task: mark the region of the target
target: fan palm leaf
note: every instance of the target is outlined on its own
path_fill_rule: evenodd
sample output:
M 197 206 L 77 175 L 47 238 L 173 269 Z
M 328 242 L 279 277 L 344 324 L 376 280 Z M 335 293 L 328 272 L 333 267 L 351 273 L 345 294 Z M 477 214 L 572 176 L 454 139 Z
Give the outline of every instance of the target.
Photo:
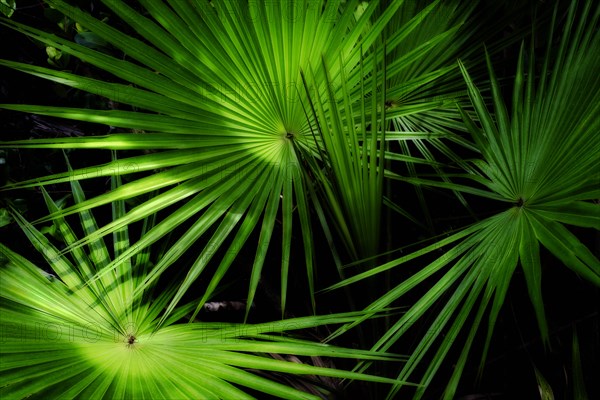
M 441 308 L 399 375 L 398 379 L 408 379 L 424 363 L 424 372 L 414 398 L 421 398 L 453 346 L 463 345 L 443 398 L 453 398 L 475 336 L 482 324 L 488 328 L 481 364 L 482 368 L 494 328 L 515 270 L 522 269 L 543 341 L 548 344 L 549 335 L 542 297 L 542 247 L 546 249 L 568 268 L 595 286 L 600 286 L 600 261 L 565 225 L 600 230 L 600 210 L 596 201 L 600 195 L 598 174 L 600 147 L 600 81 L 596 68 L 600 61 L 599 6 L 587 0 L 581 8 L 574 1 L 569 8 L 563 34 L 554 53 L 549 45 L 541 70 L 537 73 L 533 47 L 529 54 L 530 60 L 526 64 L 525 49 L 522 45 L 514 82 L 511 113 L 502 97 L 499 85 L 488 57 L 494 114 L 489 111 L 483 98 L 463 65 L 459 62 L 480 127 L 459 107 L 472 138 L 482 157 L 471 165 L 475 173 L 460 176 L 473 184 L 440 182 L 428 179 L 395 177 L 416 184 L 450 189 L 502 201 L 506 209 L 423 249 L 348 279 L 330 288 L 338 288 L 372 276 L 443 248 L 444 254 L 371 304 L 366 310 L 374 312 L 388 306 L 437 274 L 441 274 L 422 297 L 382 336 L 372 349 L 388 350 L 436 304 Z M 339 329 L 332 337 L 338 336 L 361 321 L 357 320 Z M 401 389 L 399 384 L 388 395 L 392 397 Z M 559 7 L 554 12 L 554 24 Z
M 177 227 L 192 222 L 137 290 L 149 285 L 202 238 L 202 251 L 188 273 L 169 307 L 173 309 L 186 291 L 204 271 L 218 249 L 224 247 L 227 255 L 221 260 L 197 309 L 208 299 L 247 242 L 256 249 L 246 304 L 251 306 L 271 242 L 278 212 L 282 220 L 281 263 L 282 278 L 281 305 L 285 310 L 287 280 L 291 257 L 293 222 L 296 217 L 300 222 L 309 295 L 314 309 L 314 252 L 307 195 L 312 189 L 307 181 L 299 150 L 314 163 L 323 162 L 311 132 L 316 129 L 315 120 L 306 114 L 309 96 L 326 96 L 331 83 L 339 93 L 342 76 L 352 91 L 347 94 L 352 104 L 361 104 L 360 81 L 370 91 L 384 75 L 371 69 L 379 51 L 369 50 L 405 2 L 392 2 L 379 9 L 379 2 L 338 1 L 318 2 L 297 1 L 283 2 L 195 1 L 191 2 L 143 0 L 144 15 L 120 0 L 103 2 L 137 34 L 130 35 L 96 19 L 61 0 L 48 0 L 48 4 L 75 20 L 124 55 L 124 59 L 6 19 L 3 24 L 114 75 L 114 81 L 105 81 L 2 59 L 0 64 L 108 98 L 126 106 L 111 111 L 28 105 L 1 105 L 6 109 L 98 123 L 117 128 L 112 135 L 4 143 L 2 147 L 133 149 L 160 150 L 156 152 L 10 185 L 6 188 L 20 188 L 107 176 L 141 173 L 145 174 L 119 188 L 47 216 L 45 221 L 158 190 L 159 194 L 119 218 L 67 247 L 66 252 L 93 241 L 168 207 L 178 207 L 134 245 L 98 272 L 97 279 L 115 269 L 118 264 L 160 239 Z M 428 49 L 442 47 L 457 29 L 452 28 L 427 36 L 428 44 L 395 62 L 391 68 L 394 76 L 427 56 Z M 423 75 L 413 74 L 405 85 L 429 85 L 455 67 L 430 68 Z M 416 13 L 399 34 L 392 35 L 392 44 L 384 50 L 389 53 L 403 44 L 402 39 L 426 20 Z M 408 115 L 437 107 L 446 100 L 436 100 L 398 108 L 393 115 Z M 365 112 L 378 117 L 382 106 L 368 101 Z M 314 70 L 308 77 L 304 91 L 300 72 Z M 350 248 L 366 236 L 346 239 Z M 352 125 L 359 122 L 355 113 L 351 113 Z M 250 237 L 252 232 L 259 232 L 258 242 Z M 318 67 L 324 59 L 327 70 Z M 359 69 L 363 53 L 368 55 Z M 125 129 L 137 130 L 135 135 Z
M 92 279 L 96 272 L 112 261 L 104 237 L 88 244 L 86 252 L 81 246 L 73 250 L 72 258 L 61 254 L 51 241 L 16 212 L 12 215 L 36 249 L 41 252 L 56 275 L 48 274 L 5 246 L 0 244 L 0 324 L 2 331 L 0 357 L 0 393 L 3 399 L 33 398 L 201 398 L 205 399 L 252 398 L 250 390 L 286 399 L 306 399 L 319 397 L 261 376 L 256 371 L 289 374 L 328 376 L 343 379 L 364 379 L 376 382 L 395 382 L 389 379 L 273 358 L 268 353 L 313 357 L 346 357 L 379 360 L 399 360 L 396 356 L 336 347 L 292 337 L 286 332 L 313 327 L 325 323 L 344 323 L 356 317 L 356 313 L 291 319 L 261 324 L 237 324 L 197 322 L 182 324 L 175 323 L 194 309 L 194 303 L 170 311 L 165 310 L 177 288 L 171 285 L 154 294 L 152 286 L 144 285 L 151 267 L 150 246 L 120 263 L 116 269 L 96 280 Z M 112 253 L 117 257 L 130 246 L 129 228 L 122 228 L 114 232 Z M 61 239 L 68 245 L 76 240 L 75 232 L 65 218 L 59 217 L 53 222 Z M 79 215 L 84 233 L 89 234 L 98 228 L 92 212 L 84 210 Z M 81 186 L 75 180 L 71 185 L 75 202 L 85 201 Z M 113 219 L 126 213 L 124 201 L 113 202 Z M 60 208 L 42 188 L 50 212 Z M 119 176 L 111 178 L 113 188 L 120 187 Z M 136 290 L 143 284 L 143 295 L 135 296 Z M 152 222 L 147 220 L 146 229 L 151 229 Z

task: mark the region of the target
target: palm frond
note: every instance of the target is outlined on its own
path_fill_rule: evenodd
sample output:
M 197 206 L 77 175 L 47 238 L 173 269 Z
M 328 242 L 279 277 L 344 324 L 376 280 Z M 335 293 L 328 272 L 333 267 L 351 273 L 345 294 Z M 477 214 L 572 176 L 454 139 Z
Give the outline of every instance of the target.
M 8 19 L 1 23 L 34 39 L 112 74 L 114 78 L 103 80 L 1 59 L 1 65 L 119 102 L 120 109 L 107 110 L 4 104 L 4 109 L 115 126 L 115 133 L 106 137 L 86 136 L 79 140 L 49 139 L 0 143 L 3 148 L 53 148 L 129 150 L 149 149 L 162 151 L 124 159 L 5 186 L 12 189 L 107 176 L 136 174 L 133 180 L 118 188 L 49 215 L 44 221 L 143 195 L 158 190 L 158 194 L 83 239 L 70 244 L 65 252 L 86 245 L 169 207 L 176 208 L 145 235 L 99 272 L 97 279 L 176 228 L 192 223 L 149 275 L 151 281 L 172 265 L 177 258 L 201 239 L 205 248 L 184 279 L 171 309 L 206 269 L 214 254 L 223 248 L 229 256 L 221 260 L 209 286 L 216 287 L 242 248 L 251 246 L 256 249 L 247 297 L 250 308 L 266 257 L 272 245 L 275 216 L 282 213 L 281 259 L 282 309 L 285 305 L 290 256 L 295 258 L 292 244 L 293 221 L 299 219 L 310 302 L 314 306 L 314 248 L 306 179 L 300 153 L 314 163 L 324 162 L 312 137 L 316 121 L 304 112 L 310 98 L 317 96 L 349 101 L 353 106 L 338 117 L 346 128 L 361 123 L 355 105 L 363 103 L 364 112 L 377 117 L 370 123 L 383 125 L 383 105 L 374 88 L 382 88 L 381 79 L 394 82 L 386 93 L 395 93 L 400 83 L 417 91 L 456 70 L 451 55 L 430 68 L 421 68 L 451 40 L 466 8 L 451 8 L 453 20 L 426 34 L 428 15 L 437 10 L 438 2 L 419 13 L 407 2 L 313 2 L 177 1 L 143 0 L 144 15 L 121 0 L 105 0 L 107 7 L 136 33 L 131 35 L 95 18 L 61 0 L 47 0 L 47 4 L 71 18 L 116 50 L 112 53 L 94 49 Z M 415 115 L 448 103 L 447 99 L 423 102 L 416 101 L 390 112 L 390 117 Z M 372 49 L 384 30 L 397 26 L 398 13 L 410 16 L 399 33 L 389 33 L 389 45 Z M 373 68 L 385 53 L 391 57 L 410 40 L 410 51 L 385 68 Z M 361 224 L 378 224 L 380 220 L 365 214 L 361 223 L 352 223 L 354 233 Z M 312 71 L 305 83 L 308 90 L 304 90 L 300 71 Z M 374 235 L 367 246 L 372 254 L 376 241 Z M 210 239 L 204 236 L 213 229 L 219 230 Z M 369 140 L 373 143 L 385 144 L 373 135 Z M 379 204 L 377 191 L 373 193 L 374 203 Z M 410 129 L 418 133 L 435 129 Z M 423 162 L 435 164 L 429 155 Z
M 544 247 L 567 267 L 595 286 L 600 286 L 600 260 L 563 224 L 600 229 L 598 204 L 593 202 L 599 195 L 597 176 L 588 172 L 598 170 L 600 149 L 598 109 L 600 102 L 600 79 L 597 72 L 600 48 L 599 22 L 600 7 L 588 0 L 580 10 L 575 2 L 570 6 L 564 33 L 555 54 L 548 50 L 540 72 L 536 71 L 533 50 L 527 67 L 522 45 L 513 90 L 512 113 L 508 111 L 488 57 L 492 93 L 493 115 L 463 65 L 459 62 L 480 127 L 459 107 L 481 159 L 474 163 L 476 176 L 471 179 L 472 185 L 449 183 L 417 178 L 418 184 L 433 185 L 498 199 L 509 205 L 507 209 L 424 249 L 334 285 L 331 289 L 345 286 L 402 264 L 457 241 L 445 254 L 371 304 L 366 310 L 372 314 L 389 305 L 429 279 L 435 273 L 443 272 L 420 299 L 384 334 L 372 349 L 388 350 L 436 304 L 441 307 L 424 338 L 420 342 L 398 376 L 401 380 L 416 376 L 417 367 L 428 358 L 415 398 L 421 398 L 453 346 L 462 345 L 443 398 L 453 398 L 475 336 L 482 324 L 487 325 L 487 335 L 482 355 L 483 366 L 495 325 L 515 270 L 521 265 L 543 340 L 548 343 L 549 335 L 542 297 L 542 270 L 540 247 Z M 361 321 L 357 320 L 339 329 L 332 337 L 343 333 Z M 389 394 L 390 398 L 397 394 L 402 385 L 396 385 Z
M 324 57 L 331 61 L 332 75 L 339 76 L 338 56 L 352 60 L 358 46 L 369 47 L 399 4 L 393 5 L 379 17 L 380 27 L 363 34 L 376 5 L 370 6 L 358 20 L 353 16 L 357 1 L 342 5 L 336 1 L 305 11 L 305 2 L 263 3 L 230 1 L 218 2 L 141 1 L 150 17 L 144 17 L 122 1 L 106 1 L 111 10 L 133 28 L 143 40 L 128 35 L 59 0 L 47 2 L 128 56 L 123 60 L 12 21 L 4 23 L 35 39 L 111 73 L 124 83 L 105 82 L 58 71 L 6 61 L 3 65 L 111 99 L 144 111 L 112 110 L 108 111 L 19 105 L 2 105 L 7 109 L 93 122 L 143 131 L 141 135 L 130 135 L 125 131 L 103 138 L 86 137 L 83 141 L 71 143 L 76 148 L 105 148 L 115 150 L 130 148 L 176 148 L 170 152 L 135 157 L 121 161 L 132 168 L 113 169 L 114 163 L 97 167 L 101 177 L 165 168 L 169 170 L 125 184 L 121 188 L 50 215 L 50 219 L 159 190 L 160 194 L 87 237 L 70 245 L 67 251 L 91 242 L 172 205 L 180 207 L 99 273 L 99 277 L 186 221 L 195 220 L 193 226 L 182 235 L 150 276 L 156 277 L 213 225 L 219 228 L 184 280 L 171 308 L 206 267 L 212 256 L 225 242 L 225 238 L 235 235 L 227 254 L 237 254 L 255 229 L 261 232 L 254 263 L 247 303 L 250 307 L 272 237 L 274 219 L 280 209 L 283 213 L 282 283 L 285 289 L 291 246 L 292 219 L 299 217 L 305 248 L 305 263 L 309 282 L 313 281 L 313 251 L 304 184 L 298 169 L 300 164 L 292 143 L 301 142 L 308 131 L 308 122 L 301 107 L 300 72 Z M 37 180 L 36 185 L 91 177 L 82 169 L 70 173 L 58 174 Z M 215 286 L 231 264 L 232 258 L 221 261 L 210 287 Z M 317 91 L 323 90 L 321 73 L 310 86 Z M 53 147 L 49 142 L 39 142 L 37 148 Z M 311 283 L 308 294 L 314 298 L 314 289 Z
M 176 287 L 167 287 L 154 296 L 147 282 L 150 246 L 138 253 L 135 264 L 130 257 L 100 279 L 92 279 L 96 272 L 112 261 L 112 256 L 102 238 L 88 244 L 86 252 L 80 247 L 73 250 L 72 259 L 63 254 L 40 232 L 14 211 L 13 216 L 37 250 L 43 254 L 56 276 L 43 274 L 42 269 L 0 244 L 0 324 L 2 328 L 2 344 L 0 352 L 0 394 L 7 399 L 28 397 L 93 398 L 253 398 L 248 390 L 288 399 L 316 399 L 320 397 L 262 376 L 255 371 L 282 373 L 288 375 L 316 375 L 341 379 L 362 379 L 385 383 L 396 382 L 391 379 L 270 357 L 269 353 L 286 354 L 305 357 L 345 357 L 376 360 L 402 360 L 396 356 L 326 345 L 293 337 L 290 332 L 329 323 L 337 324 L 351 321 L 357 313 L 290 319 L 260 324 L 176 323 L 193 310 L 194 304 L 183 306 L 170 313 L 167 308 L 176 292 Z M 118 257 L 128 245 L 129 231 L 125 226 L 113 235 L 114 256 Z M 66 245 L 75 241 L 74 229 L 60 216 L 53 221 Z M 84 232 L 88 234 L 98 227 L 91 211 L 81 211 L 79 215 Z M 74 201 L 83 201 L 83 192 L 78 182 L 71 183 Z M 112 212 L 114 219 L 126 212 L 124 203 L 114 202 Z M 45 199 L 51 212 L 59 208 L 45 191 Z M 120 187 L 119 176 L 114 176 L 111 183 L 114 188 Z

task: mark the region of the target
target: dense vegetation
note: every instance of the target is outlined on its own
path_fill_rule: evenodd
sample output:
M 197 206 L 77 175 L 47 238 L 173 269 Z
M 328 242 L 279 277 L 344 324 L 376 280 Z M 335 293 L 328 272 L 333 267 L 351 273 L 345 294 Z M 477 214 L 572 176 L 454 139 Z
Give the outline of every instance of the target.
M 2 0 L 1 90 L 3 94 L 0 193 L 0 397 L 5 398 L 423 398 L 596 398 L 600 393 L 593 371 L 599 370 L 600 199 L 600 6 L 595 2 L 398 1 L 110 0 Z

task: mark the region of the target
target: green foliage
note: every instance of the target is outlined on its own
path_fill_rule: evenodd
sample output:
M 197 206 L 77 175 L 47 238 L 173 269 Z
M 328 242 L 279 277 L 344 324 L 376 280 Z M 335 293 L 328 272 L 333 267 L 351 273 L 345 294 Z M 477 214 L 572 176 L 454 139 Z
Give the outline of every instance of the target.
M 585 399 L 589 398 L 586 392 L 585 384 L 584 379 L 584 373 L 582 365 L 579 341 L 577 331 L 573 328 L 572 355 L 571 371 L 573 379 L 573 399 Z
M 2 323 L 12 327 L 2 351 L 1 395 L 17 398 L 25 396 L 243 398 L 253 389 L 281 398 L 313 398 L 304 393 L 259 375 L 258 370 L 327 376 L 392 384 L 388 397 L 403 397 L 406 385 L 416 399 L 426 396 L 435 377 L 452 361 L 444 397 L 453 399 L 483 324 L 486 328 L 479 368 L 483 367 L 514 274 L 523 274 L 544 346 L 550 344 L 551 334 L 541 293 L 545 252 L 592 285 L 600 287 L 600 261 L 569 227 L 600 231 L 600 134 L 600 36 L 598 29 L 600 8 L 591 1 L 572 2 L 563 17 L 561 5 L 555 6 L 545 53 L 535 47 L 535 37 L 521 43 L 511 95 L 496 74 L 495 55 L 523 37 L 518 31 L 497 42 L 496 32 L 508 33 L 503 19 L 480 21 L 482 2 L 439 0 L 429 2 L 336 0 L 329 1 L 151 0 L 102 0 L 109 12 L 87 13 L 63 0 L 46 0 L 46 15 L 60 27 L 59 35 L 4 18 L 2 24 L 43 45 L 53 69 L 2 58 L 0 65 L 105 99 L 95 107 L 1 104 L 2 109 L 108 126 L 110 134 L 0 141 L 1 149 L 112 150 L 112 160 L 7 184 L 2 190 L 41 189 L 50 214 L 30 224 L 15 207 L 1 208 L 3 224 L 17 223 L 50 264 L 56 279 L 2 245 Z M 305 300 L 314 315 L 266 324 L 213 324 L 197 321 L 198 312 L 222 287 L 227 275 L 246 277 L 246 319 L 266 274 L 280 278 L 279 307 L 285 316 L 291 276 L 299 276 L 298 267 L 306 278 Z M 397 212 L 407 224 L 435 232 L 427 190 L 448 191 L 470 213 L 474 197 L 494 202 L 501 208 L 423 248 L 381 265 L 406 226 L 395 226 L 387 216 Z M 369 351 L 334 347 L 294 338 L 284 332 L 327 324 L 344 324 L 329 337 L 330 341 L 403 302 L 410 302 L 407 313 L 387 317 L 385 329 L 358 341 L 375 343 Z M 324 235 L 340 279 L 326 290 L 345 289 L 350 298 L 376 299 L 361 312 L 319 316 L 317 271 L 327 268 L 314 237 Z M 365 375 L 374 362 L 399 359 L 389 353 L 417 327 L 428 327 L 393 379 Z M 266 353 L 353 358 L 362 360 L 353 372 L 283 361 Z M 36 341 L 17 327 L 30 324 L 76 327 L 73 333 Z M 74 200 L 51 200 L 44 187 L 70 183 Z M 575 335 L 572 364 L 578 393 L 585 392 Z M 86 199 L 80 184 L 110 180 L 110 188 Z M 417 272 L 392 286 L 389 277 L 409 263 L 418 263 Z M 111 219 L 99 226 L 92 213 L 111 206 Z M 69 221 L 79 216 L 84 235 L 76 235 Z M 71 67 L 75 61 L 99 73 L 83 73 Z M 353 290 L 369 278 L 369 295 Z M 412 195 L 423 216 L 408 210 Z M 536 369 L 539 386 L 552 387 Z M 352 277 L 343 266 L 361 265 Z M 94 343 L 86 336 L 93 325 Z M 142 235 L 130 233 L 142 225 Z M 166 250 L 154 255 L 158 244 Z M 561 34 L 553 31 L 562 22 Z
M 154 292 L 152 286 L 144 285 L 153 264 L 149 248 L 118 264 L 116 269 L 98 279 L 93 276 L 111 261 L 110 251 L 101 238 L 89 244 L 89 253 L 77 247 L 70 258 L 61 254 L 51 241 L 15 212 L 14 217 L 36 249 L 43 254 L 56 276 L 45 272 L 3 245 L 0 249 L 2 308 L 0 315 L 2 338 L 0 393 L 3 399 L 30 397 L 91 398 L 253 398 L 242 389 L 248 388 L 280 398 L 293 399 L 320 398 L 270 380 L 250 371 L 272 371 L 281 373 L 328 376 L 343 379 L 365 379 L 377 382 L 395 382 L 389 379 L 271 358 L 268 353 L 316 357 L 322 356 L 380 360 L 394 360 L 398 357 L 373 352 L 341 348 L 294 338 L 286 332 L 332 323 L 342 323 L 357 317 L 353 313 L 318 317 L 306 317 L 259 324 L 194 323 L 179 324 L 175 323 L 194 309 L 192 304 L 163 312 L 175 292 L 173 286 Z M 115 232 L 113 252 L 116 258 L 130 247 L 129 230 L 125 227 Z M 63 242 L 70 244 L 77 240 L 74 231 L 66 219 L 60 218 L 53 221 Z M 89 235 L 98 228 L 92 212 L 84 211 L 79 214 L 83 230 Z M 81 187 L 77 181 L 71 183 L 75 202 L 86 201 Z M 116 219 L 125 213 L 124 201 L 113 202 L 112 217 Z M 57 204 L 43 191 L 50 212 L 58 210 Z M 112 177 L 113 189 L 120 187 L 120 177 Z M 144 226 L 149 230 L 153 221 L 147 220 Z
M 216 288 L 253 231 L 260 231 L 258 242 L 249 244 L 256 249 L 248 293 L 248 307 L 252 303 L 271 241 L 278 212 L 282 214 L 281 274 L 282 278 L 281 306 L 284 310 L 290 257 L 294 214 L 300 222 L 309 295 L 314 309 L 314 252 L 307 194 L 311 189 L 299 155 L 310 163 L 337 163 L 337 159 L 322 160 L 318 149 L 322 140 L 312 141 L 316 118 L 306 117 L 310 97 L 331 96 L 342 80 L 351 88 L 346 95 L 353 102 L 368 94 L 353 85 L 362 81 L 367 91 L 380 87 L 375 78 L 386 79 L 383 70 L 374 70 L 378 50 L 363 58 L 361 49 L 369 50 L 403 3 L 395 2 L 379 11 L 374 1 L 355 18 L 356 3 L 327 2 L 322 12 L 315 2 L 305 14 L 303 2 L 266 3 L 218 2 L 213 4 L 177 2 L 147 1 L 142 2 L 155 21 L 140 16 L 122 1 L 107 1 L 107 5 L 144 38 L 145 42 L 119 31 L 60 0 L 52 0 L 47 3 L 89 29 L 96 37 L 125 53 L 129 57 L 125 61 L 13 21 L 7 25 L 62 52 L 77 57 L 130 83 L 113 83 L 10 61 L 0 61 L 0 64 L 133 106 L 135 110 L 98 110 L 3 104 L 3 108 L 139 130 L 135 136 L 122 130 L 107 137 L 69 138 L 36 142 L 36 148 L 106 148 L 114 150 L 141 149 L 165 150 L 159 153 L 134 157 L 97 167 L 96 175 L 82 169 L 8 186 L 20 188 L 79 179 L 164 169 L 160 172 L 126 184 L 122 188 L 61 211 L 62 216 L 161 189 L 160 193 L 115 221 L 70 246 L 71 250 L 175 204 L 180 207 L 121 256 L 125 258 L 162 239 L 168 232 L 187 221 L 195 221 L 151 273 L 148 285 L 214 226 L 216 230 L 187 275 L 169 308 L 173 307 L 204 271 L 213 254 L 224 246 L 227 254 L 211 279 L 206 296 L 199 301 L 197 311 Z M 354 259 L 377 252 L 378 218 L 382 195 L 375 192 L 370 203 L 362 205 L 375 214 L 366 214 L 363 222 L 371 225 L 365 233 L 359 224 L 348 231 L 341 220 L 357 211 L 346 201 L 344 210 L 334 209 L 339 227 Z M 394 117 L 433 110 L 446 100 L 426 100 L 431 92 L 422 92 L 393 113 Z M 386 53 L 407 44 L 409 34 L 428 21 L 418 14 L 409 19 L 406 28 L 390 35 Z M 396 83 L 407 90 L 438 79 L 457 67 L 448 65 Z M 419 48 L 393 64 L 391 78 L 421 61 L 429 53 Z M 430 52 L 443 44 L 457 31 L 453 29 L 418 38 Z M 376 96 L 362 108 L 362 116 L 370 116 L 373 131 L 378 122 L 382 99 Z M 357 252 L 352 247 L 368 238 L 372 244 L 360 244 L 370 250 Z M 117 259 L 98 274 L 108 274 L 122 259 Z M 302 90 L 301 71 L 315 71 L 305 77 L 306 90 Z M 345 125 L 356 112 L 346 107 Z M 337 179 L 346 171 L 337 169 Z M 327 68 L 319 68 L 322 59 Z M 351 168 L 347 162 L 339 168 Z
M 0 0 L 0 12 L 9 18 L 12 16 L 16 8 L 16 0 Z
M 504 302 L 511 278 L 518 266 L 522 268 L 543 340 L 548 344 L 549 335 L 542 297 L 540 247 L 544 247 L 569 268 L 596 286 L 600 286 L 600 260 L 562 224 L 600 229 L 600 208 L 592 202 L 600 196 L 597 173 L 600 150 L 599 130 L 600 84 L 596 66 L 600 60 L 600 37 L 597 28 L 600 9 L 587 2 L 576 25 L 577 8 L 574 2 L 569 11 L 567 25 L 556 54 L 548 50 L 540 74 L 536 74 L 533 48 L 526 66 L 524 46 L 521 47 L 513 89 L 512 114 L 508 112 L 489 58 L 488 63 L 491 84 L 494 115 L 489 112 L 483 98 L 463 65 L 459 62 L 480 127 L 458 106 L 482 159 L 473 160 L 474 174 L 465 176 L 474 184 L 451 184 L 424 179 L 410 179 L 413 183 L 447 188 L 499 200 L 506 204 L 506 209 L 422 250 L 336 284 L 332 288 L 341 287 L 395 267 L 438 248 L 458 242 L 442 256 L 374 302 L 366 309 L 376 313 L 443 270 L 443 276 L 435 278 L 425 295 L 402 316 L 374 346 L 373 350 L 387 350 L 432 307 L 443 302 L 441 309 L 398 377 L 402 380 L 412 378 L 417 365 L 427 358 L 427 368 L 415 398 L 420 398 L 453 345 L 461 342 L 462 350 L 444 397 L 453 398 L 476 333 L 482 324 L 488 327 L 481 362 L 483 366 L 498 315 Z M 338 330 L 335 337 L 361 321 L 356 321 Z M 399 386 L 391 390 L 390 397 L 399 390 Z M 458 334 L 467 329 L 466 339 Z

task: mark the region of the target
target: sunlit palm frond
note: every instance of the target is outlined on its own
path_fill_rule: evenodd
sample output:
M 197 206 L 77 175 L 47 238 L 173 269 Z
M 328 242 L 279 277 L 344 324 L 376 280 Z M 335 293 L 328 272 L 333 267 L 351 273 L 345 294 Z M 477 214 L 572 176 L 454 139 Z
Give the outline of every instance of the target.
M 425 34 L 429 13 L 437 11 L 438 1 L 419 14 L 409 2 L 316 2 L 174 1 L 142 0 L 143 13 L 120 0 L 105 0 L 109 9 L 136 33 L 132 36 L 87 14 L 61 0 L 50 0 L 46 2 L 92 32 L 113 50 L 96 50 L 10 20 L 3 24 L 113 75 L 111 82 L 1 59 L 1 65 L 108 98 L 121 105 L 119 109 L 98 110 L 26 105 L 1 105 L 6 109 L 103 124 L 116 128 L 114 135 L 3 143 L 1 147 L 132 150 L 156 150 L 160 152 L 122 159 L 110 163 L 8 185 L 12 189 L 115 175 L 135 175 L 135 179 L 116 189 L 50 215 L 44 221 L 159 190 L 158 194 L 86 237 L 68 245 L 67 252 L 169 207 L 177 208 L 140 239 L 99 272 L 98 277 L 110 273 L 119 263 L 161 239 L 174 229 L 192 223 L 168 251 L 139 290 L 151 283 L 202 238 L 202 251 L 184 279 L 170 306 L 172 310 L 188 289 L 204 272 L 218 250 L 225 252 L 196 311 L 209 298 L 244 246 L 256 248 L 246 304 L 250 307 L 271 245 L 276 220 L 282 223 L 281 246 L 282 308 L 285 308 L 286 289 L 292 249 L 293 221 L 300 223 L 308 288 L 307 292 L 314 307 L 314 250 L 307 193 L 314 189 L 304 179 L 306 167 L 299 157 L 299 150 L 314 163 L 323 162 L 312 134 L 316 129 L 314 118 L 307 118 L 306 108 L 310 96 L 328 96 L 327 88 L 334 86 L 336 99 L 341 98 L 342 81 L 354 108 L 344 118 L 347 127 L 361 122 L 356 106 L 388 75 L 392 83 L 388 93 L 395 93 L 400 85 L 408 85 L 425 97 L 420 87 L 430 87 L 454 67 L 450 53 L 444 62 L 422 69 L 429 59 L 450 41 L 468 10 L 450 6 L 453 18 Z M 392 117 L 413 115 L 447 103 L 447 98 L 433 101 L 415 101 L 390 113 Z M 389 43 L 373 52 L 372 47 L 400 14 L 409 15 L 402 30 L 389 34 Z M 372 71 L 377 54 L 395 55 L 403 46 L 411 50 L 384 70 Z M 383 106 L 380 101 L 365 101 L 367 113 L 379 115 Z M 300 73 L 311 70 L 315 73 L 307 75 L 306 91 Z M 404 157 L 400 154 L 389 154 L 390 159 Z M 323 58 L 328 69 L 319 67 Z M 429 156 L 424 163 L 436 164 Z M 359 90 L 364 79 L 366 90 Z
M 92 281 L 93 276 L 114 258 L 102 238 L 74 250 L 71 256 L 62 255 L 49 239 L 15 212 L 13 216 L 36 249 L 41 252 L 56 275 L 49 274 L 0 243 L 0 326 L 2 330 L 0 353 L 0 394 L 3 399 L 36 398 L 192 398 L 196 399 L 253 398 L 253 392 L 289 399 L 317 399 L 321 397 L 262 376 L 266 372 L 293 375 L 316 375 L 341 379 L 362 379 L 392 384 L 394 380 L 270 357 L 271 353 L 311 357 L 345 357 L 376 360 L 402 360 L 395 356 L 326 345 L 293 337 L 290 332 L 329 323 L 345 323 L 357 317 L 356 313 L 291 319 L 261 324 L 238 324 L 197 322 L 176 324 L 186 315 L 193 311 L 195 304 L 179 307 L 169 314 L 164 312 L 176 290 L 172 285 L 154 294 L 145 283 L 150 267 L 150 247 L 146 247 L 134 260 L 126 259 L 111 273 Z M 60 216 L 53 222 L 61 239 L 68 245 L 76 240 L 72 226 Z M 129 245 L 129 230 L 125 227 L 115 232 L 113 239 L 114 256 L 121 254 Z M 79 213 L 83 230 L 88 234 L 98 227 L 90 210 Z M 75 180 L 72 189 L 74 201 L 83 201 L 83 191 Z M 125 212 L 124 203 L 114 203 L 112 215 L 116 219 Z M 57 211 L 58 205 L 44 192 L 49 211 Z M 120 187 L 119 176 L 112 177 L 113 188 Z M 143 295 L 133 297 L 139 287 L 145 287 Z
M 376 7 L 375 1 L 357 20 L 354 13 L 358 2 L 276 2 L 140 1 L 148 15 L 142 15 L 122 1 L 105 1 L 108 7 L 138 33 L 139 38 L 128 35 L 59 0 L 49 0 L 50 4 L 126 55 L 125 59 L 90 49 L 36 29 L 9 20 L 5 24 L 49 45 L 113 74 L 121 83 L 107 82 L 63 72 L 2 60 L 3 65 L 102 96 L 143 111 L 74 109 L 43 106 L 3 105 L 7 109 L 99 123 L 121 128 L 119 132 L 107 137 L 87 137 L 80 141 L 38 141 L 36 148 L 60 147 L 65 148 L 151 149 L 164 151 L 123 160 L 98 167 L 96 177 L 158 170 L 163 171 L 133 181 L 118 189 L 61 211 L 65 215 L 158 190 L 159 194 L 88 237 L 70 245 L 69 250 L 90 242 L 170 206 L 179 207 L 103 270 L 100 276 L 188 220 L 194 222 L 149 275 L 148 285 L 214 226 L 215 231 L 185 278 L 171 308 L 202 273 L 218 249 L 227 246 L 227 257 L 221 260 L 207 292 L 209 297 L 253 231 L 260 232 L 258 242 L 247 244 L 256 248 L 248 296 L 248 307 L 252 304 L 279 212 L 283 223 L 281 267 L 283 282 L 287 281 L 294 214 L 299 215 L 310 296 L 314 296 L 312 234 L 300 164 L 293 142 L 315 153 L 314 142 L 305 140 L 310 124 L 302 108 L 305 97 L 299 73 L 325 58 L 335 79 L 339 81 L 340 57 L 348 68 L 359 60 L 361 47 L 368 48 L 401 3 L 392 4 L 380 16 L 373 29 L 365 30 Z M 9 186 L 13 188 L 92 177 L 88 168 Z M 309 84 L 313 93 L 325 90 L 320 69 Z M 32 142 L 7 144 L 12 147 L 32 147 Z M 135 129 L 140 133 L 130 136 L 123 128 Z

